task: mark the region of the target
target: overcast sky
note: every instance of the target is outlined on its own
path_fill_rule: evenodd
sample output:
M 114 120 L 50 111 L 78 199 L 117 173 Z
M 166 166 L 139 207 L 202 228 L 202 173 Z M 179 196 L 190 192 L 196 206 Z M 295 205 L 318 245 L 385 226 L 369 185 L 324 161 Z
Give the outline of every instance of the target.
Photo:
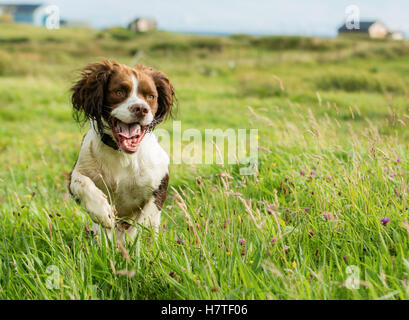
M 60 9 L 61 17 L 65 19 L 87 21 L 94 27 L 102 28 L 114 25 L 126 26 L 129 21 L 136 17 L 154 17 L 158 22 L 159 28 L 170 31 L 199 32 L 270 34 L 295 34 L 302 35 L 335 36 L 337 27 L 345 21 L 345 9 L 349 4 L 357 5 L 360 10 L 361 20 L 370 19 L 378 19 L 382 21 L 392 30 L 403 30 L 409 37 L 409 0 L 353 0 L 349 1 L 339 0 L 244 0 L 44 0 L 45 3 L 57 5 Z M 0 0 L 0 4 L 5 3 L 42 3 L 41 0 L 34 1 Z

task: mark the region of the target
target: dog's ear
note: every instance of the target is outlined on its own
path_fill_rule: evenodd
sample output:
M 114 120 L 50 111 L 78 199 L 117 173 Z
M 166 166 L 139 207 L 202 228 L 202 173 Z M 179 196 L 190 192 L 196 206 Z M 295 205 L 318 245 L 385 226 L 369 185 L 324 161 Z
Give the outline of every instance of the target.
M 99 63 L 89 64 L 81 70 L 81 79 L 77 81 L 71 89 L 72 93 L 72 102 L 74 110 L 74 118 L 80 122 L 89 119 L 96 121 L 98 132 L 102 133 L 103 129 L 103 125 L 102 120 L 104 115 L 107 111 L 104 107 L 104 93 L 114 66 L 110 61 L 105 60 Z
M 168 116 L 172 114 L 172 108 L 175 102 L 175 94 L 173 85 L 170 82 L 167 76 L 161 72 L 152 69 L 152 77 L 155 83 L 158 94 L 158 109 L 155 115 L 155 123 L 159 123 L 165 119 Z

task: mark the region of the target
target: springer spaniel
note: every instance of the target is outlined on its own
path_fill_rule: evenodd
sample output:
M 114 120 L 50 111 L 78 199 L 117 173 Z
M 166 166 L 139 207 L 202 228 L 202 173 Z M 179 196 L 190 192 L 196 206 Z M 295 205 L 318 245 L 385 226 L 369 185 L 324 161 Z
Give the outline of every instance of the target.
M 91 64 L 82 69 L 82 78 L 71 88 L 75 119 L 79 120 L 82 115 L 91 121 L 91 128 L 84 136 L 78 158 L 69 176 L 69 190 L 74 199 L 83 205 L 93 221 L 93 231 L 99 233 L 101 225 L 106 231 L 110 238 L 114 229 L 118 238 L 122 239 L 127 235 L 134 237 L 136 233 L 135 223 L 151 226 L 156 234 L 159 230 L 161 209 L 165 200 L 169 177 L 168 171 L 169 157 L 161 147 L 152 131 L 171 111 L 174 100 L 174 90 L 166 75 L 149 67 L 138 65 L 134 69 L 119 63 L 105 60 L 100 63 Z M 130 219 L 131 224 L 123 220 Z

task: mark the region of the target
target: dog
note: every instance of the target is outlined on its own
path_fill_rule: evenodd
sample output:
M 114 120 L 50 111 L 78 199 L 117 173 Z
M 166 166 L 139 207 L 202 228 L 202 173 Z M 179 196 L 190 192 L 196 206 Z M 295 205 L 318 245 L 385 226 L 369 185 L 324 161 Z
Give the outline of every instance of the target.
M 114 231 L 117 238 L 135 237 L 137 224 L 152 227 L 155 234 L 159 231 L 161 211 L 165 200 L 169 181 L 169 157 L 161 147 L 152 130 L 171 114 L 175 99 L 174 88 L 165 74 L 143 64 L 132 68 L 114 61 L 104 61 L 87 65 L 81 72 L 81 78 L 71 87 L 74 116 L 77 121 L 90 120 L 90 128 L 83 138 L 77 160 L 69 176 L 68 187 L 71 196 L 86 209 L 93 222 L 93 231 L 99 233 L 104 229 L 110 239 Z

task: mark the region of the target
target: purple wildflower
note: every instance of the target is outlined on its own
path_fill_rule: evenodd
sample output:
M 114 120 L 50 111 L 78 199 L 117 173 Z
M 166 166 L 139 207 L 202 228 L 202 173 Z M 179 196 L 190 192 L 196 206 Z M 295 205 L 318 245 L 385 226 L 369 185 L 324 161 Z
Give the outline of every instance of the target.
M 312 168 L 310 175 L 311 178 L 314 178 L 316 174 L 316 171 L 313 169 Z
M 300 175 L 303 176 L 305 175 L 305 170 L 303 169 L 300 170 Z
M 272 238 L 271 241 L 273 243 L 277 241 L 277 239 L 276 238 Z
M 397 174 L 397 173 L 392 173 L 389 175 L 392 179 L 393 178 L 398 175 Z
M 401 163 L 401 159 L 398 157 L 396 160 L 397 163 Z
M 314 235 L 314 232 L 311 228 L 308 232 L 311 237 Z
M 239 239 L 239 243 L 242 247 L 245 243 L 245 239 Z
M 390 221 L 390 219 L 386 217 L 384 217 L 380 220 L 383 225 L 387 225 Z
M 332 219 L 332 215 L 329 213 L 324 213 L 323 216 L 325 220 L 331 220 Z

